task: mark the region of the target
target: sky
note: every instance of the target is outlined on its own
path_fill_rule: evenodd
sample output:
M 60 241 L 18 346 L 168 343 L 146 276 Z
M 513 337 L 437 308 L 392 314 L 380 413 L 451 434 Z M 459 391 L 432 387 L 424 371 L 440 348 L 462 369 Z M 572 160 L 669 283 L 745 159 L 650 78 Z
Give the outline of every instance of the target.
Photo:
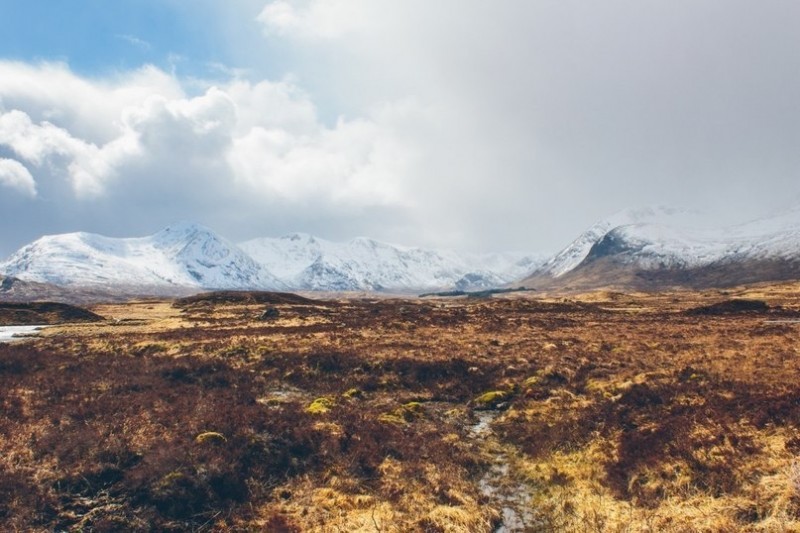
M 363 236 L 401 244 L 473 251 L 555 252 L 596 221 L 622 209 L 662 204 L 711 212 L 720 226 L 763 216 L 800 204 L 800 2 L 789 0 L 607 0 L 601 3 L 578 0 L 209 0 L 0 0 L 0 259 L 43 234 L 85 231 L 120 237 L 149 235 L 176 221 L 197 221 L 233 241 L 303 232 L 338 241 Z

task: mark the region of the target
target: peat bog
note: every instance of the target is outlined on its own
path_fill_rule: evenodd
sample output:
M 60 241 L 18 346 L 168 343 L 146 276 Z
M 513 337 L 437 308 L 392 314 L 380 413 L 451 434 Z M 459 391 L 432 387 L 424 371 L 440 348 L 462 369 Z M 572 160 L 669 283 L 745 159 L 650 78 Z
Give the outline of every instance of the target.
M 3 530 L 168 531 L 251 530 L 278 531 L 493 531 L 502 526 L 511 531 L 783 531 L 800 529 L 800 323 L 800 285 L 773 285 L 727 291 L 627 294 L 604 291 L 558 298 L 526 293 L 483 299 L 316 299 L 264 293 L 218 293 L 172 301 L 118 303 L 91 307 L 105 321 L 52 327 L 36 339 L 0 347 L 0 525 Z M 267 307 L 278 310 L 267 320 L 260 319 Z

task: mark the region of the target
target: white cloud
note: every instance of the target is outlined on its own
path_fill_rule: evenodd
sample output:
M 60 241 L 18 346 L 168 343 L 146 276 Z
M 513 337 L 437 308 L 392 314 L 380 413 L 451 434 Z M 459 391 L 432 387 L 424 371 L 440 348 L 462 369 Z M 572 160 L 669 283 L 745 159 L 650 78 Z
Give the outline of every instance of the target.
M 0 115 L 0 146 L 5 146 L 34 166 L 41 167 L 45 165 L 57 173 L 61 172 L 69 178 L 76 196 L 81 197 L 91 197 L 103 193 L 106 182 L 114 176 L 116 167 L 128 157 L 133 155 L 137 152 L 136 142 L 130 133 L 125 134 L 101 147 L 74 137 L 65 129 L 57 127 L 46 121 L 36 125 L 24 111 L 14 110 Z
M 164 73 L 151 68 L 140 69 L 139 74 L 98 81 L 77 76 L 62 65 L 30 66 L 0 62 L 0 73 L 21 74 L 13 86 L 0 84 L 0 147 L 37 169 L 47 190 L 60 190 L 58 182 L 68 183 L 74 198 L 59 197 L 60 203 L 91 201 L 115 215 L 137 206 L 144 213 L 154 204 L 170 204 L 176 211 L 218 218 L 225 213 L 253 209 L 256 218 L 263 217 L 257 206 L 271 206 L 274 211 L 292 210 L 299 220 L 305 217 L 349 217 L 361 210 L 377 207 L 406 209 L 410 196 L 401 183 L 413 159 L 413 150 L 400 139 L 402 119 L 414 113 L 413 104 L 396 107 L 384 106 L 363 118 L 341 119 L 329 126 L 320 122 L 309 96 L 287 80 L 250 82 L 240 79 L 224 80 L 196 96 L 190 96 Z M 62 82 L 62 91 L 53 88 L 38 93 L 38 87 L 49 86 L 54 76 Z M 88 99 L 99 103 L 90 113 Z M 54 105 L 59 113 L 48 111 Z
M 146 149 L 149 156 L 176 157 L 193 153 L 212 155 L 229 143 L 232 131 L 236 123 L 236 108 L 234 103 L 224 91 L 212 87 L 204 95 L 192 98 L 168 99 L 159 95 L 149 97 L 139 106 L 125 109 L 123 120 L 124 124 L 138 135 L 141 145 Z
M 301 203 L 326 201 L 331 203 L 357 207 L 361 205 L 401 205 L 405 200 L 398 185 L 410 155 L 406 147 L 398 144 L 380 125 L 367 120 L 341 121 L 332 129 L 322 129 L 310 135 L 293 136 L 284 130 L 256 126 L 245 135 L 236 139 L 229 155 L 229 160 L 237 178 L 258 191 Z
M 150 51 L 153 47 L 151 43 L 135 36 L 127 34 L 117 34 L 116 38 L 120 39 L 144 51 Z
M 291 2 L 284 0 L 277 0 L 267 4 L 256 19 L 263 24 L 267 34 L 288 35 L 297 36 L 305 38 L 337 38 L 355 31 L 363 29 L 370 21 L 368 14 L 371 8 L 370 4 L 376 3 L 363 0 L 308 0 L 304 2 Z
M 103 79 L 93 79 L 79 76 L 72 72 L 66 64 L 60 63 L 29 64 L 20 62 L 0 60 L 0 109 L 25 111 L 35 122 L 47 121 L 69 131 L 71 135 L 99 145 L 118 137 L 120 133 L 120 119 L 124 108 L 138 105 L 153 94 L 173 99 L 184 97 L 184 92 L 179 81 L 173 76 L 151 66 L 146 66 L 132 71 L 122 72 Z
M 273 129 L 289 131 L 296 135 L 310 134 L 319 129 L 320 125 L 315 106 L 309 96 L 289 81 L 273 82 L 265 79 L 255 84 L 235 79 L 224 86 L 226 92 L 240 110 L 237 117 L 236 130 L 237 134 L 245 134 L 252 128 L 257 126 Z
M 10 159 L 0 158 L 0 185 L 14 189 L 25 195 L 32 197 L 36 197 L 36 184 L 34 178 L 26 167 L 16 160 Z
M 81 149 L 81 142 L 74 138 L 65 130 L 46 122 L 39 125 L 34 124 L 28 114 L 19 110 L 13 110 L 0 115 L 0 143 L 9 147 L 18 155 L 37 166 L 43 164 L 46 158 L 52 155 L 68 156 L 74 152 Z

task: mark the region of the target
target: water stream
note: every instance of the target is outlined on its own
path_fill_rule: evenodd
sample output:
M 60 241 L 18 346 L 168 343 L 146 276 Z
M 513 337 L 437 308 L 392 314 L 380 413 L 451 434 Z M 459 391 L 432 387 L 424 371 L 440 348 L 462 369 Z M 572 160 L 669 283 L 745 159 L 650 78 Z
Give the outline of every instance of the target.
M 491 452 L 493 463 L 478 483 L 481 494 L 499 503 L 502 515 L 500 526 L 495 529 L 495 533 L 515 533 L 528 531 L 534 524 L 535 519 L 530 504 L 531 495 L 529 487 L 515 479 L 511 472 L 511 459 L 508 453 L 495 436 L 490 424 L 499 416 L 500 411 L 476 411 L 477 422 L 469 428 L 471 437 L 483 441 L 485 448 Z

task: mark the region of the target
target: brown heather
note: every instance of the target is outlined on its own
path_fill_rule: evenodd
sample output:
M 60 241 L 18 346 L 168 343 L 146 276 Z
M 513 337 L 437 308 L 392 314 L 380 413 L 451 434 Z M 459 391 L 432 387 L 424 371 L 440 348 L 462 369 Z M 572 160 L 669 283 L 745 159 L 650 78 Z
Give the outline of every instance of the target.
M 511 530 L 639 532 L 800 531 L 800 285 L 786 284 L 697 293 L 624 294 L 605 291 L 561 297 L 510 296 L 483 300 L 445 299 L 356 299 L 316 300 L 263 293 L 220 293 L 169 302 L 134 302 L 93 307 L 106 322 L 57 326 L 34 340 L 0 347 L 0 529 L 10 531 L 266 531 L 491 532 L 504 522 Z M 280 312 L 270 321 L 258 320 L 266 305 Z

